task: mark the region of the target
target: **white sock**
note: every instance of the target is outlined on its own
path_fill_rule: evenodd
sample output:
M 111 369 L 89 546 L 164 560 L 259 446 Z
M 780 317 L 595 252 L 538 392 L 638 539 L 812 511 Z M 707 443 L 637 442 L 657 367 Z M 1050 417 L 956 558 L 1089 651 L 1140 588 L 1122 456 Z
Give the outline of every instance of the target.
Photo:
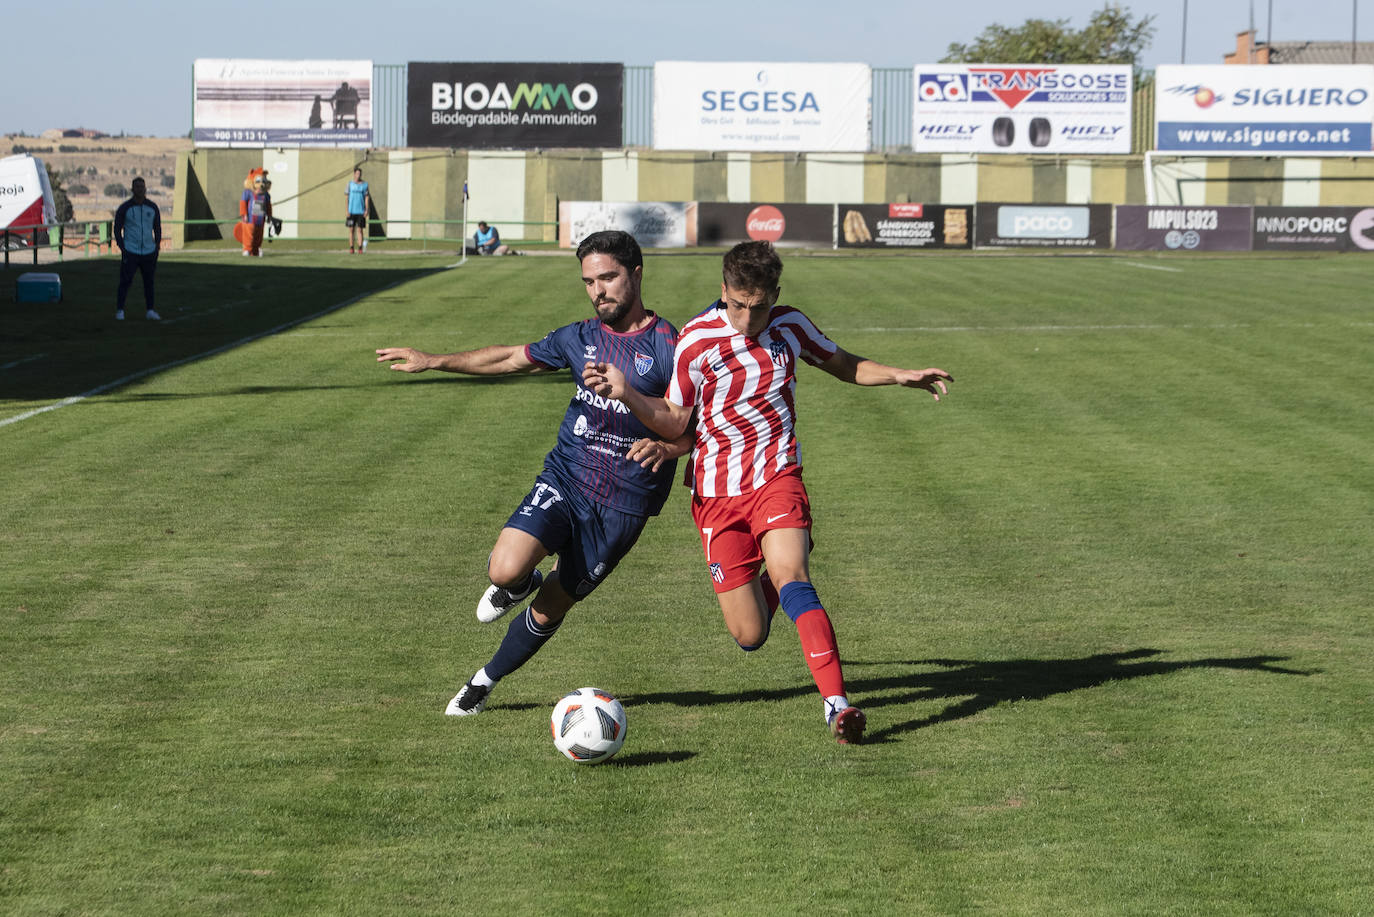
M 470 683 L 475 686 L 484 687 L 491 687 L 496 683 L 487 674 L 484 666 L 470 679 Z
M 825 698 L 823 705 L 823 713 L 826 724 L 829 724 L 835 715 L 836 715 L 851 705 L 845 695 L 836 695 Z

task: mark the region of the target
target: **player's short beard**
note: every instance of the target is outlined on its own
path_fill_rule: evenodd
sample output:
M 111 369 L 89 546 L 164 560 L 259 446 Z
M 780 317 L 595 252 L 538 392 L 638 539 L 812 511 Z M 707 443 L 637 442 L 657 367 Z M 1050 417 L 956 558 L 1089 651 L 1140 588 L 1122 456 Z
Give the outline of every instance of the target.
M 594 305 L 598 318 L 606 325 L 613 326 L 619 323 L 630 311 L 631 305 L 625 302 L 608 301 L 603 303 L 598 303 Z

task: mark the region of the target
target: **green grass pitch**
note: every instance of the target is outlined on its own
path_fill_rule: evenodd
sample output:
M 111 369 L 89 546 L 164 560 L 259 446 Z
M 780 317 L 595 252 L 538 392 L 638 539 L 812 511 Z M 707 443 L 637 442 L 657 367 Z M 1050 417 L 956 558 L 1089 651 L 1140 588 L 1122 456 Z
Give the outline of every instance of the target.
M 868 712 L 870 743 L 842 748 L 823 732 L 819 700 L 785 619 L 762 652 L 741 654 L 723 629 L 681 487 L 626 561 L 532 663 L 500 685 L 481 717 L 444 718 L 446 701 L 494 649 L 505 627 L 475 622 L 487 551 L 540 466 L 573 388 L 566 376 L 492 379 L 392 373 L 374 361 L 375 347 L 406 344 L 437 351 L 528 341 L 591 312 L 572 255 L 478 260 L 444 271 L 448 258 L 274 251 L 259 263 L 206 252 L 167 256 L 158 271 L 160 323 L 145 322 L 137 280 L 124 323 L 112 321 L 116 265 L 109 259 L 63 265 L 64 303 L 0 307 L 0 911 L 13 915 L 126 914 L 1369 914 L 1374 897 L 1374 599 L 1374 302 L 1365 258 L 940 256 L 854 257 L 786 252 L 782 294 L 848 350 L 899 366 L 942 366 L 956 377 L 947 400 L 895 388 L 860 389 L 802 369 L 799 430 L 817 523 L 813 578 L 836 624 L 852 698 Z M 612 690 L 627 704 L 629 740 L 612 764 L 583 769 L 557 756 L 547 716 L 561 694 L 586 684 Z M 719 292 L 719 254 L 650 254 L 645 301 L 680 326 Z

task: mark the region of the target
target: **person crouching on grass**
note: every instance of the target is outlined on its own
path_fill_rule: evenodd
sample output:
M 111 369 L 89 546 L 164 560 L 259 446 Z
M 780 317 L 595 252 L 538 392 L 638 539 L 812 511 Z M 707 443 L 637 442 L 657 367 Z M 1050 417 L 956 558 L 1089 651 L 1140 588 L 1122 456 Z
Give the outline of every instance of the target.
M 729 632 L 745 652 L 758 650 L 768 638 L 773 615 L 779 605 L 797 627 L 804 658 L 823 699 L 824 721 L 840 743 L 859 743 L 866 727 L 866 714 L 850 703 L 844 682 L 836 635 L 809 575 L 812 519 L 794 427 L 796 367 L 802 359 L 843 381 L 866 386 L 894 384 L 926 390 L 938 401 L 953 377 L 942 369 L 903 370 L 850 354 L 828 339 L 802 311 L 778 303 L 782 262 L 770 242 L 746 242 L 725 254 L 720 299 L 683 327 L 675 351 L 673 372 L 665 397 L 654 398 L 626 384 L 624 373 L 611 363 L 588 361 L 583 370 L 584 385 L 601 396 L 621 401 L 643 424 L 663 439 L 633 450 L 629 458 L 652 468 L 673 454 L 671 443 L 682 436 L 696 413 L 692 513 L 701 537 L 710 576 Z

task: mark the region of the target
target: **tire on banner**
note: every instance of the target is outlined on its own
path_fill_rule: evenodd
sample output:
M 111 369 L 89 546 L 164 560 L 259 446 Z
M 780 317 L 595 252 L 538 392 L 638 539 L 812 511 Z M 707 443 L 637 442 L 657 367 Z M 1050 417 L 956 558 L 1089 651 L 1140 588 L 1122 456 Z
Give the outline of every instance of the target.
M 1031 120 L 1029 126 L 1029 142 L 1034 147 L 1045 147 L 1049 145 L 1053 136 L 1053 132 L 1049 120 L 1043 117 L 1036 117 Z
M 1015 126 L 1013 120 L 1009 117 L 1002 116 L 995 119 L 993 123 L 992 135 L 993 141 L 998 147 L 1009 147 L 1013 144 L 1015 137 Z

